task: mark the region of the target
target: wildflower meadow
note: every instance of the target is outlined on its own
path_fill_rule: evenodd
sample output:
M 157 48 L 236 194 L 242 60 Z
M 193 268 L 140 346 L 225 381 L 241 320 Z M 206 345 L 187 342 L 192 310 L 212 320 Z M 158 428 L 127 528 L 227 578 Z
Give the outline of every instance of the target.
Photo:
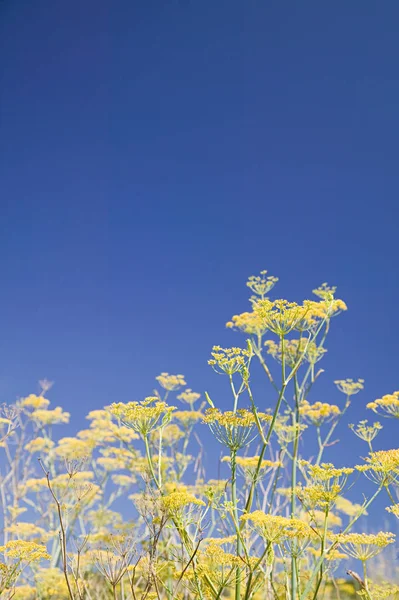
M 51 405 L 51 382 L 40 381 L 40 391 L 3 406 L 0 421 L 1 458 L 0 485 L 1 521 L 0 598 L 6 600 L 299 600 L 364 598 L 368 600 L 399 599 L 398 571 L 392 561 L 395 545 L 395 524 L 399 514 L 399 448 L 380 450 L 384 437 L 383 418 L 399 418 L 399 392 L 381 389 L 381 397 L 367 404 L 371 420 L 356 421 L 356 410 L 351 412 L 354 395 L 361 399 L 365 382 L 361 379 L 336 380 L 334 404 L 325 402 L 316 392 L 327 356 L 329 332 L 348 306 L 336 296 L 336 288 L 323 283 L 302 304 L 274 297 L 277 278 L 264 271 L 248 279 L 249 303 L 247 312 L 236 314 L 227 322 L 234 344 L 226 349 L 215 345 L 204 359 L 226 381 L 223 401 L 201 389 L 193 391 L 182 374 L 161 373 L 156 378 L 156 388 L 140 401 L 111 403 L 87 414 L 88 426 L 73 437 L 63 437 L 62 431 L 71 416 L 63 408 Z M 335 463 L 334 453 L 338 444 L 355 435 L 365 443 L 363 456 L 347 456 L 347 464 Z M 208 478 L 204 432 L 211 433 L 222 453 L 217 478 Z M 384 506 L 378 519 L 373 518 L 376 498 Z M 374 530 L 377 523 L 389 522 L 391 531 Z M 355 489 L 362 499 L 358 504 L 350 500 Z M 342 418 L 347 412 L 353 424 L 343 426 Z

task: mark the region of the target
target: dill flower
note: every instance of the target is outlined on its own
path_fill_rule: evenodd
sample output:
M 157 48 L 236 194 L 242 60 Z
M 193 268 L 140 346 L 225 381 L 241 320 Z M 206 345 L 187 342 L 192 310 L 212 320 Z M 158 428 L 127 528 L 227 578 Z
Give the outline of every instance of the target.
M 188 492 L 184 491 L 176 491 L 161 497 L 161 503 L 163 507 L 167 512 L 171 514 L 175 514 L 179 512 L 184 508 L 190 505 L 206 506 L 205 503 L 201 500 L 197 498 L 192 494 Z
M 297 423 L 293 425 L 286 425 L 287 417 L 280 417 L 276 422 L 275 426 L 274 431 L 278 439 L 279 444 L 284 448 L 286 448 L 288 444 L 292 443 L 298 437 L 306 430 L 308 426 L 302 423 L 299 424 Z
M 268 542 L 275 543 L 279 543 L 286 539 L 301 538 L 305 538 L 310 536 L 312 531 L 308 524 L 301 520 L 293 518 L 287 518 L 282 516 L 267 514 L 260 510 L 242 515 L 241 522 L 250 522 L 251 526 L 257 531 L 262 538 Z
M 174 418 L 181 422 L 184 427 L 191 427 L 197 422 L 202 419 L 204 415 L 202 412 L 198 411 L 190 410 L 185 411 L 175 411 L 173 415 Z
M 214 346 L 211 353 L 212 359 L 208 360 L 208 364 L 212 366 L 217 373 L 225 373 L 230 376 L 237 372 L 242 373 L 247 369 L 248 363 L 248 359 L 250 356 L 249 350 L 237 347 L 227 348 L 222 348 L 219 346 Z
M 187 384 L 183 375 L 180 374 L 176 375 L 172 375 L 166 372 L 162 372 L 156 379 L 161 387 L 168 391 L 174 391 Z
M 366 510 L 364 510 L 362 505 L 356 503 L 352 503 L 351 501 L 341 495 L 336 498 L 335 505 L 336 510 L 348 516 L 353 517 L 360 513 L 361 510 L 363 515 L 367 515 L 368 514 Z
M 70 460 L 79 459 L 84 459 L 92 455 L 95 445 L 95 441 L 89 440 L 82 440 L 72 437 L 67 437 L 59 440 L 58 445 L 55 451 L 55 454 L 60 457 Z
M 312 291 L 313 294 L 321 298 L 321 299 L 325 299 L 335 295 L 337 288 L 336 286 L 330 286 L 326 283 L 322 283 L 319 287 L 313 290 Z
M 24 398 L 20 401 L 20 405 L 23 407 L 27 407 L 35 409 L 46 409 L 50 403 L 50 401 L 42 396 L 38 396 L 34 394 L 30 394 L 30 395 Z
M 394 515 L 398 518 L 399 518 L 399 503 L 386 507 L 387 512 L 388 512 Z
M 336 468 L 332 463 L 324 463 L 320 465 L 313 465 L 301 459 L 298 463 L 300 467 L 306 469 L 309 478 L 312 483 L 305 487 L 298 486 L 296 492 L 297 495 L 306 506 L 312 508 L 320 507 L 323 508 L 330 507 L 334 504 L 347 482 L 349 475 L 354 472 L 354 468 Z
M 263 299 L 266 295 L 274 286 L 278 282 L 278 278 L 273 276 L 267 276 L 268 271 L 263 269 L 260 273 L 260 276 L 250 276 L 247 281 L 246 285 L 250 288 L 252 292 Z
M 272 301 L 265 299 L 257 302 L 254 306 L 254 310 L 264 322 L 268 329 L 277 335 L 282 336 L 286 335 L 296 328 L 299 324 L 303 322 L 308 311 L 306 304 L 302 305 L 282 299 Z
M 319 347 L 313 342 L 303 337 L 299 339 L 294 339 L 284 340 L 277 343 L 272 340 L 267 340 L 265 344 L 268 353 L 281 364 L 283 356 L 283 349 L 284 351 L 284 359 L 287 365 L 293 368 L 297 363 L 299 359 L 303 356 L 303 360 L 311 364 L 314 364 L 320 360 L 327 351 L 324 347 Z
M 268 329 L 268 327 L 260 315 L 257 312 L 253 311 L 251 312 L 244 312 L 238 315 L 234 315 L 231 320 L 226 323 L 226 327 L 232 329 L 236 329 L 240 330 L 245 333 L 251 335 L 255 335 L 261 337 L 265 334 Z
M 349 397 L 358 393 L 364 388 L 364 379 L 358 379 L 356 382 L 352 379 L 347 379 L 343 380 L 335 380 L 334 382 L 339 390 L 347 396 Z
M 18 561 L 35 562 L 51 558 L 47 551 L 45 546 L 32 541 L 20 540 L 10 540 L 4 545 L 0 547 L 0 552 L 9 558 L 17 559 Z
M 370 452 L 368 457 L 364 458 L 366 464 L 357 466 L 355 468 L 361 472 L 364 472 L 367 477 L 378 484 L 386 486 L 396 480 L 399 474 L 399 449 L 390 449 L 392 450 Z
M 257 474 L 258 468 L 259 456 L 245 457 L 241 457 L 237 456 L 235 460 L 238 467 L 246 478 L 252 481 L 256 480 L 258 481 L 262 479 L 270 469 L 274 469 L 282 466 L 282 463 L 279 461 L 275 461 L 264 459 L 261 462 L 260 468 Z M 230 456 L 226 456 L 222 458 L 222 462 L 230 462 L 231 460 Z
M 177 396 L 177 399 L 188 404 L 192 407 L 195 402 L 201 397 L 201 394 L 194 392 L 193 392 L 191 388 L 187 388 L 186 390 L 181 393 Z
M 165 447 L 172 446 L 180 441 L 186 434 L 180 429 L 178 425 L 174 424 L 170 424 L 165 426 L 162 430 L 162 443 Z M 150 439 L 158 444 L 161 436 L 161 428 L 151 432 L 150 435 Z
M 341 412 L 337 405 L 332 405 L 327 403 L 317 402 L 311 405 L 307 400 L 303 400 L 300 405 L 299 411 L 305 420 L 314 425 L 320 427 L 323 423 L 328 422 L 339 416 Z
M 362 420 L 355 426 L 354 424 L 350 424 L 349 427 L 353 432 L 356 436 L 370 444 L 372 440 L 376 437 L 380 430 L 384 427 L 378 422 L 373 423 L 373 425 L 368 425 L 368 420 Z
M 392 584 L 388 583 L 379 584 L 375 583 L 368 584 L 368 589 L 363 589 L 357 592 L 358 595 L 365 598 L 370 598 L 370 597 L 374 600 L 385 600 L 389 598 L 396 598 L 396 595 L 399 594 L 399 585 Z
M 210 408 L 204 413 L 203 422 L 208 424 L 211 430 L 219 442 L 227 446 L 231 451 L 235 452 L 249 442 L 250 438 L 255 436 L 255 418 L 252 412 L 244 409 L 240 409 L 235 412 L 229 411 L 223 413 L 215 408 Z M 271 420 L 271 416 L 264 413 L 258 413 L 258 416 L 261 421 L 268 422 Z
M 396 391 L 391 394 L 384 395 L 383 397 L 367 404 L 367 408 L 372 409 L 376 413 L 386 417 L 390 417 L 399 418 L 399 391 Z
M 387 546 L 395 541 L 395 534 L 388 532 L 380 532 L 376 534 L 355 533 L 341 534 L 338 535 L 337 539 L 341 548 L 349 555 L 364 562 L 374 557 L 382 551 Z
M 57 407 L 51 410 L 43 409 L 35 409 L 31 414 L 31 418 L 36 421 L 40 424 L 43 425 L 64 424 L 69 422 L 70 413 L 63 411 L 61 407 Z
M 167 405 L 165 402 L 161 401 L 156 397 L 149 397 L 141 402 L 131 402 L 126 404 L 122 403 L 113 403 L 109 408 L 110 412 L 115 416 L 121 420 L 124 425 L 131 428 L 138 433 L 145 437 L 153 430 L 163 427 L 168 424 L 171 418 L 172 414 L 176 407 Z
M 55 443 L 50 438 L 37 437 L 26 444 L 24 448 L 26 451 L 32 454 L 38 452 L 48 452 L 54 447 Z

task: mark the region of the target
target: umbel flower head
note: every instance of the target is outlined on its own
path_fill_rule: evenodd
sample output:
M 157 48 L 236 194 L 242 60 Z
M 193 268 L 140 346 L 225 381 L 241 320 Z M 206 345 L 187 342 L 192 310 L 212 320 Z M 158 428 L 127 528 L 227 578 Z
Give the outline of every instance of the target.
M 286 539 L 303 538 L 309 537 L 312 533 L 310 526 L 302 520 L 275 515 L 267 514 L 260 510 L 257 510 L 253 512 L 245 514 L 240 518 L 242 522 L 249 522 L 254 530 L 265 540 L 272 543 L 280 543 Z
M 318 427 L 319 427 L 324 423 L 330 421 L 339 416 L 341 412 L 337 405 L 332 405 L 327 403 L 317 402 L 311 405 L 307 400 L 303 400 L 299 408 L 300 413 L 306 421 Z
M 174 391 L 187 384 L 184 379 L 184 375 L 179 374 L 177 375 L 172 375 L 166 372 L 162 372 L 156 379 L 161 387 L 168 391 Z
M 222 413 L 219 409 L 211 408 L 204 413 L 203 422 L 208 424 L 211 430 L 219 442 L 225 445 L 232 451 L 236 451 L 252 440 L 255 434 L 255 426 L 256 422 L 253 413 L 244 409 L 240 409 L 235 412 L 229 411 Z M 265 422 L 270 422 L 271 416 L 264 413 L 258 413 L 259 420 Z
M 335 380 L 334 382 L 339 390 L 347 396 L 349 397 L 358 393 L 364 388 L 364 379 L 358 379 L 356 382 L 352 379 L 347 379 L 343 380 Z
M 278 282 L 278 278 L 273 276 L 267 276 L 268 271 L 263 269 L 260 273 L 260 276 L 250 276 L 248 279 L 246 284 L 256 296 L 258 296 L 263 299 L 264 299 L 269 292 L 274 286 Z
M 373 425 L 368 425 L 368 420 L 362 420 L 356 425 L 350 423 L 349 427 L 359 438 L 369 443 L 374 439 L 382 428 L 382 425 L 378 422 L 373 423 Z
M 284 340 L 277 343 L 272 340 L 267 340 L 265 344 L 268 353 L 276 360 L 281 363 L 284 357 L 286 364 L 291 367 L 294 367 L 302 357 L 306 361 L 311 364 L 314 364 L 320 360 L 327 351 L 325 348 L 317 346 L 318 345 L 304 337 L 303 337 L 299 339 L 294 339 Z
M 168 424 L 171 418 L 172 414 L 176 407 L 170 406 L 164 402 L 160 401 L 158 397 L 147 397 L 144 401 L 140 402 L 120 403 L 114 403 L 108 407 L 108 410 L 126 426 L 132 429 L 144 437 L 154 430 L 163 427 Z
M 212 366 L 215 371 L 219 373 L 225 373 L 230 376 L 236 373 L 243 373 L 247 367 L 250 356 L 250 352 L 248 349 L 244 349 L 237 347 L 227 348 L 223 348 L 219 346 L 214 346 L 211 353 L 212 358 L 207 363 Z
M 239 469 L 243 474 L 245 478 L 251 481 L 259 481 L 265 477 L 266 473 L 273 469 L 283 466 L 280 461 L 274 461 L 267 459 L 261 460 L 259 466 L 259 456 L 243 457 L 237 456 L 235 461 Z M 228 456 L 222 457 L 222 462 L 230 462 L 231 458 Z
M 376 534 L 355 533 L 339 534 L 337 538 L 340 546 L 345 553 L 364 562 L 374 557 L 382 551 L 387 546 L 395 541 L 395 534 L 388 532 L 380 532 Z
M 191 388 L 187 388 L 186 390 L 180 393 L 176 398 L 182 402 L 189 404 L 192 407 L 195 402 L 201 397 L 201 394 L 194 392 L 193 392 Z
M 195 497 L 192 493 L 185 491 L 174 491 L 166 495 L 161 498 L 161 504 L 165 511 L 170 514 L 174 515 L 180 512 L 184 508 L 191 505 L 205 506 L 205 503 L 201 500 Z
M 371 409 L 377 414 L 381 414 L 382 416 L 389 417 L 399 418 L 399 391 L 396 391 L 391 394 L 384 395 L 383 397 L 367 404 L 367 408 Z
M 399 449 L 393 449 L 370 452 L 368 457 L 365 458 L 365 464 L 356 467 L 360 472 L 364 472 L 368 478 L 381 485 L 388 485 L 397 480 L 399 475 Z

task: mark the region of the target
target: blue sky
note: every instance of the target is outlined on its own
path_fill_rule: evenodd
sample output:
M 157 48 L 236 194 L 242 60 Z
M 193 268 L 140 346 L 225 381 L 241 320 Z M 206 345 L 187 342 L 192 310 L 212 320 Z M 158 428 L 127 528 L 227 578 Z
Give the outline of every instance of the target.
M 366 393 L 356 397 L 350 421 L 365 417 L 364 403 L 398 388 L 397 360 L 398 318 L 397 235 L 399 172 L 398 3 L 389 0 L 377 6 L 374 2 L 211 2 L 51 1 L 3 0 L 0 6 L 1 158 L 0 272 L 1 276 L 0 398 L 7 403 L 36 389 L 36 380 L 46 377 L 57 382 L 50 397 L 73 414 L 72 428 L 83 427 L 86 412 L 114 401 L 137 400 L 152 392 L 155 376 L 162 371 L 184 373 L 192 389 L 209 391 L 218 404 L 227 409 L 230 401 L 225 383 L 206 366 L 212 344 L 235 345 L 245 340 L 223 327 L 232 314 L 247 309 L 246 277 L 265 268 L 281 278 L 274 294 L 300 301 L 324 280 L 337 285 L 350 310 L 334 323 L 320 396 L 313 400 L 340 402 L 331 381 L 337 378 L 365 377 Z M 393 446 L 394 424 L 389 422 L 380 446 Z M 365 450 L 346 430 L 343 435 L 356 454 Z M 275 398 L 267 390 L 262 397 L 273 403 Z

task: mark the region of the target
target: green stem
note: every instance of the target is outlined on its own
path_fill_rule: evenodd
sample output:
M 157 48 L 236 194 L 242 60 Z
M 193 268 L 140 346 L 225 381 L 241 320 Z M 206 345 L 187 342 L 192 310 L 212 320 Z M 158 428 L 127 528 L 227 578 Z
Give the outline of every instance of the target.
M 231 485 L 232 491 L 233 512 L 236 525 L 240 521 L 238 520 L 237 497 L 237 478 L 236 455 L 236 451 L 231 450 L 231 463 L 232 481 Z M 241 600 L 241 577 L 240 568 L 236 567 L 235 595 L 236 600 Z M 236 548 L 237 556 L 240 557 L 242 550 L 241 538 L 238 530 L 236 537 Z
M 305 587 L 300 597 L 300 600 L 305 600 L 310 592 L 313 582 L 316 576 L 319 571 L 321 565 L 324 561 L 327 554 L 336 546 L 337 542 L 335 542 L 327 549 L 325 549 L 317 561 Z M 343 531 L 342 534 L 346 534 L 363 514 L 372 503 L 381 491 L 384 486 L 385 485 L 381 484 L 371 498 L 363 505 L 362 509 L 347 526 Z

